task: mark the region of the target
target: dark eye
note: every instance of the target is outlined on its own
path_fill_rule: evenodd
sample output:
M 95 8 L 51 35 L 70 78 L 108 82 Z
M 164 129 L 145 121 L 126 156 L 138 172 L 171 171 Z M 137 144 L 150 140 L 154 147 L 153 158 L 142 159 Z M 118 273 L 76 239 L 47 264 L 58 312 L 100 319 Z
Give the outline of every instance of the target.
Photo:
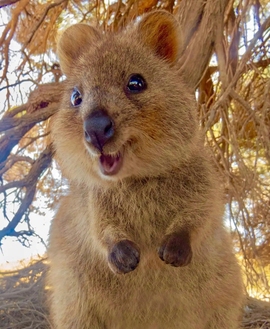
M 142 76 L 138 74 L 135 74 L 131 75 L 127 84 L 127 91 L 131 93 L 139 93 L 143 91 L 147 88 L 147 86 L 146 82 Z
M 74 88 L 71 95 L 70 99 L 72 106 L 77 107 L 82 103 L 82 96 L 80 92 L 77 88 Z

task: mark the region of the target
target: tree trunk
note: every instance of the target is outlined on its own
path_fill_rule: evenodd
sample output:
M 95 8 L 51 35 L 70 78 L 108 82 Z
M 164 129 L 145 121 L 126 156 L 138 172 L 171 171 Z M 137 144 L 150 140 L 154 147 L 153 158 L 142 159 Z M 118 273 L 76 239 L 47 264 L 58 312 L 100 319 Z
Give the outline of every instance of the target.
M 221 22 L 223 24 L 225 8 L 228 3 L 228 0 L 193 0 L 191 1 L 181 1 L 177 14 L 183 33 L 183 43 L 184 49 L 179 63 L 180 67 L 180 71 L 187 85 L 194 90 L 198 85 L 207 67 L 214 49 L 218 30 L 219 30 Z

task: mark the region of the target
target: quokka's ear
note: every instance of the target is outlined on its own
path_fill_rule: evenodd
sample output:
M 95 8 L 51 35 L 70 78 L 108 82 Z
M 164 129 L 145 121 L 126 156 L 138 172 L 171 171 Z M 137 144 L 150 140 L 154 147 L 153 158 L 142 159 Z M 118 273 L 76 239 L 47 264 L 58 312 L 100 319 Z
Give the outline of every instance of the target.
M 100 39 L 102 35 L 100 31 L 93 27 L 89 25 L 83 24 L 75 24 L 66 29 L 60 37 L 58 41 L 57 47 L 57 51 L 60 62 L 61 68 L 64 74 L 68 76 L 72 66 L 76 65 L 76 61 L 85 47 L 95 43 Z
M 178 58 L 181 48 L 181 33 L 179 25 L 177 21 L 173 15 L 163 10 L 159 10 L 145 15 L 139 23 L 138 28 L 139 36 L 144 44 L 148 45 L 158 56 L 166 60 L 170 63 L 174 63 Z

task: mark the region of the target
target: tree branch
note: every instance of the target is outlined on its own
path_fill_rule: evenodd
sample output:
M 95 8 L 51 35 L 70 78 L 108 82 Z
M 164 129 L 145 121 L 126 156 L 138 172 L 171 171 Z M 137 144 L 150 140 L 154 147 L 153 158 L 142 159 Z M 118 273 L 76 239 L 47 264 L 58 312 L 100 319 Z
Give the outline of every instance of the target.
M 14 4 L 19 1 L 21 0 L 0 0 L 0 8 Z
M 208 64 L 212 54 L 216 38 L 217 25 L 219 21 L 224 19 L 224 13 L 228 0 L 217 1 L 215 0 L 201 0 L 196 2 L 181 1 L 179 8 L 179 18 L 183 31 L 188 31 L 184 39 L 184 46 L 186 46 L 179 62 L 180 72 L 188 86 L 195 90 Z M 196 3 L 195 8 L 191 7 Z
M 22 52 L 32 40 L 35 34 L 39 28 L 46 17 L 48 13 L 51 9 L 60 5 L 63 3 L 69 1 L 67 0 L 60 0 L 54 3 L 49 4 L 46 8 L 36 25 L 31 32 L 32 32 L 29 38 L 25 43 L 22 48 Z
M 17 234 L 15 230 L 17 226 L 20 222 L 24 214 L 32 203 L 35 195 L 36 187 L 39 178 L 43 171 L 48 168 L 52 160 L 53 150 L 50 144 L 41 154 L 39 158 L 35 162 L 30 170 L 28 175 L 24 180 L 24 186 L 26 189 L 25 195 L 18 210 L 12 219 L 7 226 L 0 231 L 0 244 L 2 239 L 6 236 L 13 236 Z
M 27 113 L 19 117 L 14 116 L 4 116 L 0 122 L 0 132 L 6 132 L 0 139 L 0 170 L 3 168 L 4 164 L 8 157 L 14 146 L 16 146 L 24 135 L 38 123 L 46 120 L 56 112 L 59 107 L 61 96 L 65 83 L 51 83 L 49 84 L 41 85 L 30 94 L 27 105 L 24 109 Z M 15 108 L 11 113 L 16 110 Z
M 242 58 L 238 67 L 231 81 L 228 85 L 227 87 L 219 98 L 215 103 L 211 109 L 211 113 L 210 114 L 209 119 L 205 128 L 206 132 L 212 124 L 212 121 L 218 108 L 220 107 L 227 102 L 228 98 L 239 79 L 242 73 L 245 72 L 248 60 L 250 59 L 252 52 L 255 46 L 258 39 L 262 38 L 263 33 L 270 27 L 270 18 L 269 16 L 261 26 L 259 30 L 254 36 L 254 37 L 250 42 L 245 53 Z
M 47 120 L 50 116 L 56 112 L 58 108 L 58 104 L 53 104 L 40 113 L 38 113 L 34 117 L 34 115 L 30 116 L 29 120 L 24 122 L 18 126 L 11 130 L 6 132 L 4 136 L 0 139 L 0 171 L 3 167 L 3 163 L 8 157 L 14 146 L 16 146 L 24 135 L 31 129 L 33 128 L 38 121 L 37 122 L 37 117 L 39 118 L 39 122 Z

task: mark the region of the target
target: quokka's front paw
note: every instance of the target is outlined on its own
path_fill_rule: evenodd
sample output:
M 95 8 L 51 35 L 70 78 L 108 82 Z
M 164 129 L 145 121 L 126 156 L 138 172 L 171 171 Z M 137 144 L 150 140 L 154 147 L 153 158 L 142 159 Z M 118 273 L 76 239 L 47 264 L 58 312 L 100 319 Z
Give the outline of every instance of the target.
M 158 251 L 160 257 L 165 263 L 176 267 L 185 266 L 189 264 L 192 258 L 192 251 L 190 243 L 190 237 L 188 232 L 183 231 L 179 232 L 176 232 L 165 236 Z
M 108 257 L 109 264 L 112 271 L 118 274 L 124 273 L 123 274 L 133 271 L 137 266 L 139 262 L 140 258 L 140 250 L 138 246 L 133 242 L 129 240 L 122 240 L 113 245 L 113 246 L 110 251 Z

